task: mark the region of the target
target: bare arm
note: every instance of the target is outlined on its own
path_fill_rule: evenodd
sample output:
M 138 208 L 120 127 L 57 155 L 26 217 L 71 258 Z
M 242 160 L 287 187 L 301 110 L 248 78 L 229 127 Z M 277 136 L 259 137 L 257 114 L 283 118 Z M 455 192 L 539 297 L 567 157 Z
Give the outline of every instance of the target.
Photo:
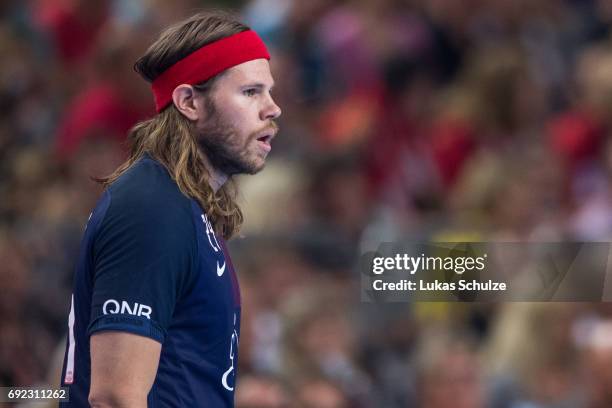
M 129 333 L 108 331 L 95 334 L 90 338 L 91 358 L 91 385 L 89 399 L 91 406 L 95 408 L 132 408 L 147 407 L 147 396 L 153 384 L 157 371 L 161 349 L 161 344 L 149 338 Z

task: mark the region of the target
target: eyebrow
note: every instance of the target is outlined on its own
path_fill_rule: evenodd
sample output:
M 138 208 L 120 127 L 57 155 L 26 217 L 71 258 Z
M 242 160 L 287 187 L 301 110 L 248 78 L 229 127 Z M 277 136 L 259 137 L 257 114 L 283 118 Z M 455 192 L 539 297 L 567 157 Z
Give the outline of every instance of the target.
M 243 88 L 253 88 L 262 89 L 266 87 L 266 85 L 262 83 L 258 82 L 256 83 L 250 83 L 243 86 Z M 274 88 L 275 83 L 273 81 L 271 87 L 270 85 L 270 90 Z

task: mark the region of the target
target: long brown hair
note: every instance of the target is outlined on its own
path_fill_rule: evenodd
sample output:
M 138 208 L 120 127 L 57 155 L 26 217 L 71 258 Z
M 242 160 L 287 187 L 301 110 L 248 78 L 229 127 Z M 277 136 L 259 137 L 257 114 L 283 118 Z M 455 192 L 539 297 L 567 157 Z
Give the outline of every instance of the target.
M 227 239 L 237 233 L 243 221 L 243 215 L 236 201 L 236 192 L 235 183 L 230 179 L 215 193 L 209 183 L 209 173 L 204 163 L 203 154 L 194 134 L 194 124 L 180 113 L 172 103 L 153 118 L 139 123 L 132 128 L 128 135 L 130 150 L 128 159 L 109 176 L 97 180 L 107 187 L 129 169 L 146 153 L 166 167 L 170 175 L 177 184 L 182 193 L 195 199 L 206 212 L 216 231 Z M 160 36 L 134 65 L 134 69 L 146 80 L 151 82 L 169 67 L 181 59 L 203 46 L 220 39 L 250 29 L 228 13 L 219 11 L 209 11 L 199 13 L 168 28 Z M 197 86 L 198 91 L 207 92 L 221 74 Z

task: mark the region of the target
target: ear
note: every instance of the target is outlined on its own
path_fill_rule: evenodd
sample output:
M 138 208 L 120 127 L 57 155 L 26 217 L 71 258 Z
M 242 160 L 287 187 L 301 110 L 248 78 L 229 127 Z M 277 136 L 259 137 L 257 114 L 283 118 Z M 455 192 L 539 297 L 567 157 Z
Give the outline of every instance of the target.
M 180 113 L 189 119 L 189 120 L 196 121 L 199 119 L 199 114 L 197 108 L 197 104 L 196 97 L 197 93 L 193 86 L 186 84 L 181 84 L 174 89 L 172 96 L 173 103 Z

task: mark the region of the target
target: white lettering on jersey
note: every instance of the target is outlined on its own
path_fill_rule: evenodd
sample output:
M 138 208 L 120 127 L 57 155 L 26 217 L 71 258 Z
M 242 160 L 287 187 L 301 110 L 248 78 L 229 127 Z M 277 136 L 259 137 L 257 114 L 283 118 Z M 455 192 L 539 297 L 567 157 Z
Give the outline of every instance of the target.
M 122 301 L 121 304 L 116 300 L 112 299 L 107 299 L 109 300 L 105 301 L 102 308 L 103 314 L 128 314 L 138 316 L 144 316 L 151 320 L 152 307 L 135 302 L 132 307 L 127 301 Z
M 231 338 L 229 358 L 230 358 L 230 366 L 224 373 L 221 380 L 223 387 L 229 391 L 233 391 L 235 387 L 228 385 L 228 378 L 230 374 L 234 371 L 234 365 L 235 363 L 234 358 L 235 354 L 234 343 L 236 344 L 236 349 L 238 346 L 238 334 L 235 328 L 234 329 Z M 236 316 L 234 313 L 234 327 L 236 324 Z
M 207 214 L 202 214 L 201 216 L 204 224 L 205 226 L 205 231 L 208 239 L 211 246 L 215 252 L 219 252 L 219 248 L 220 248 L 219 244 L 215 236 L 214 229 L 213 229 L 211 224 L 206 215 Z
M 212 225 L 205 214 L 201 214 L 202 220 L 205 226 L 205 231 L 209 242 L 212 248 L 216 252 L 220 252 L 220 247 L 219 243 L 216 238 Z M 226 263 L 224 259 L 221 265 L 218 259 L 216 264 L 217 270 L 217 274 L 219 278 L 224 274 L 226 267 Z

